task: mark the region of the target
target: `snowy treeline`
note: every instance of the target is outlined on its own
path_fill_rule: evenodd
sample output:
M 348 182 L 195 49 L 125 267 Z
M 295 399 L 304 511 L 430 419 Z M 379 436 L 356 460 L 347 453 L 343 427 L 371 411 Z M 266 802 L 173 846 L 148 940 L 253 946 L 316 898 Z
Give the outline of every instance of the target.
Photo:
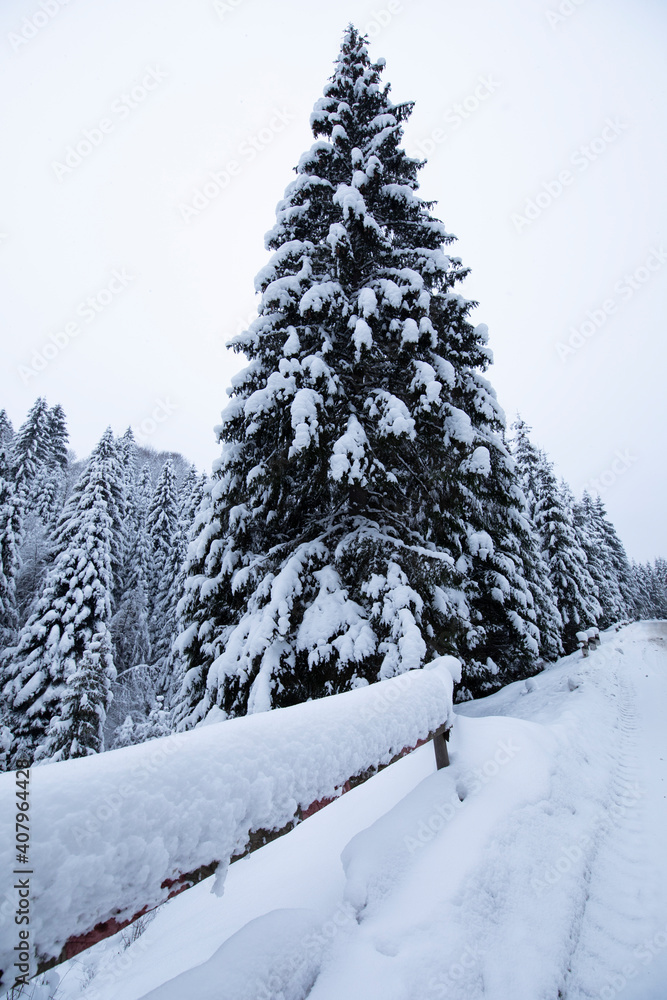
M 6 758 L 61 759 L 128 744 L 197 724 L 211 712 L 222 718 L 286 706 L 393 677 L 450 653 L 464 664 L 458 700 L 490 692 L 575 649 L 577 630 L 635 616 L 667 616 L 667 564 L 632 568 L 599 496 L 576 499 L 519 419 L 509 436 L 503 411 L 484 373 L 492 361 L 486 326 L 469 322 L 475 304 L 456 291 L 468 268 L 450 250 L 455 240 L 417 193 L 420 162 L 407 156 L 400 144 L 412 104 L 394 104 L 381 80 L 385 62 L 371 63 L 363 38 L 349 27 L 331 79 L 310 117 L 315 143 L 302 155 L 265 242 L 273 257 L 257 276 L 258 318 L 230 344 L 250 362 L 234 380 L 218 432 L 223 451 L 207 484 L 177 456 L 148 468 L 129 431 L 117 441 L 108 430 L 83 468 L 69 459 L 63 411 L 38 400 L 17 435 L 0 413 L 0 613 Z
M 633 597 L 636 616 L 641 619 L 667 619 L 667 560 L 660 558 L 651 563 L 641 564 L 632 563 L 633 591 Z
M 169 653 L 175 625 L 180 570 L 185 556 L 188 532 L 203 493 L 205 478 L 176 455 L 168 457 L 138 449 L 130 429 L 117 440 L 108 428 L 86 463 L 79 463 L 67 448 L 68 436 L 63 410 L 39 397 L 16 435 L 4 411 L 0 412 L 0 662 L 3 712 L 0 749 L 5 767 L 19 756 L 37 761 L 67 759 L 171 731 L 163 704 L 171 695 Z M 109 711 L 113 693 L 124 717 Z

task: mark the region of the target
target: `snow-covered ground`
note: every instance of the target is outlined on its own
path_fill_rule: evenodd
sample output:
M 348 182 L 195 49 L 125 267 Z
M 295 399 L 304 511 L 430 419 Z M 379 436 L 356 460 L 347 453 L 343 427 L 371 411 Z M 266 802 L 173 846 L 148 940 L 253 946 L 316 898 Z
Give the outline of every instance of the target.
M 667 624 L 654 621 L 603 634 L 602 646 L 585 659 L 575 653 L 532 680 L 511 685 L 490 698 L 460 706 L 450 746 L 451 767 L 436 773 L 431 746 L 424 746 L 317 813 L 287 835 L 230 866 L 222 897 L 214 894 L 209 879 L 160 908 L 134 942 L 129 928 L 59 968 L 58 1000 L 187 1000 L 342 1000 L 478 1000 L 611 1000 L 663 1000 L 667 995 L 667 787 L 667 731 L 663 720 L 667 697 Z

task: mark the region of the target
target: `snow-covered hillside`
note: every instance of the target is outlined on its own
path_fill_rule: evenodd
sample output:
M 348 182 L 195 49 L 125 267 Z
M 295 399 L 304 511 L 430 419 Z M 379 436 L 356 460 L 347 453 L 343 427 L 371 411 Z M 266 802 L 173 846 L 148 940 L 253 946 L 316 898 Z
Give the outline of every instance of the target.
M 60 967 L 56 996 L 65 1000 L 183 1000 L 263 1000 L 341 1000 L 437 1000 L 578 1000 L 621 996 L 627 1000 L 663 1000 L 667 981 L 667 864 L 663 844 L 667 813 L 667 744 L 663 708 L 667 695 L 667 624 L 654 621 L 603 634 L 602 646 L 585 659 L 574 653 L 534 679 L 509 686 L 490 698 L 460 706 L 450 747 L 452 766 L 436 773 L 431 746 L 422 747 L 305 821 L 289 834 L 230 866 L 222 898 L 210 892 L 211 878 L 163 906 L 135 940 L 130 928 Z

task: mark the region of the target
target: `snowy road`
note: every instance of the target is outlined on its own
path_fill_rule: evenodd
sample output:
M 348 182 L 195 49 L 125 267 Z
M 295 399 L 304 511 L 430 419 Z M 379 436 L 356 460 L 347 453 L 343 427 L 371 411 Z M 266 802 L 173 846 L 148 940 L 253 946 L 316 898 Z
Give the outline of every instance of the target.
M 451 745 L 451 768 L 435 773 L 431 747 L 423 747 L 320 812 L 285 837 L 231 867 L 222 898 L 210 893 L 211 879 L 162 907 L 142 935 L 127 947 L 112 938 L 62 968 L 61 998 L 95 1000 L 174 1000 L 192 996 L 200 1000 L 341 1000 L 589 1000 L 664 1000 L 667 995 L 667 767 L 667 623 L 642 623 L 603 636 L 603 645 L 584 660 L 576 653 L 527 683 L 517 683 L 487 699 L 461 707 Z

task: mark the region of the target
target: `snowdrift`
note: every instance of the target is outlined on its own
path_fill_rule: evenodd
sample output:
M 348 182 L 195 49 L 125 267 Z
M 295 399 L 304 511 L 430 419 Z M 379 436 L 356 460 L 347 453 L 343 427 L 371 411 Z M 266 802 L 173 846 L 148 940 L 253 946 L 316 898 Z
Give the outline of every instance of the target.
M 341 794 L 351 780 L 372 773 L 453 722 L 452 681 L 461 675 L 459 662 L 444 656 L 420 670 L 348 692 L 293 707 L 200 726 L 196 730 L 91 757 L 37 767 L 30 774 L 31 841 L 29 862 L 31 899 L 31 947 L 41 963 L 70 956 L 217 869 L 217 891 L 221 891 L 229 861 L 279 831 L 290 828 L 329 799 Z M 2 831 L 2 899 L 15 901 L 14 826 L 15 775 L 11 772 L 0 779 L 0 827 Z M 5 986 L 12 982 L 14 936 L 5 904 L 0 960 Z

